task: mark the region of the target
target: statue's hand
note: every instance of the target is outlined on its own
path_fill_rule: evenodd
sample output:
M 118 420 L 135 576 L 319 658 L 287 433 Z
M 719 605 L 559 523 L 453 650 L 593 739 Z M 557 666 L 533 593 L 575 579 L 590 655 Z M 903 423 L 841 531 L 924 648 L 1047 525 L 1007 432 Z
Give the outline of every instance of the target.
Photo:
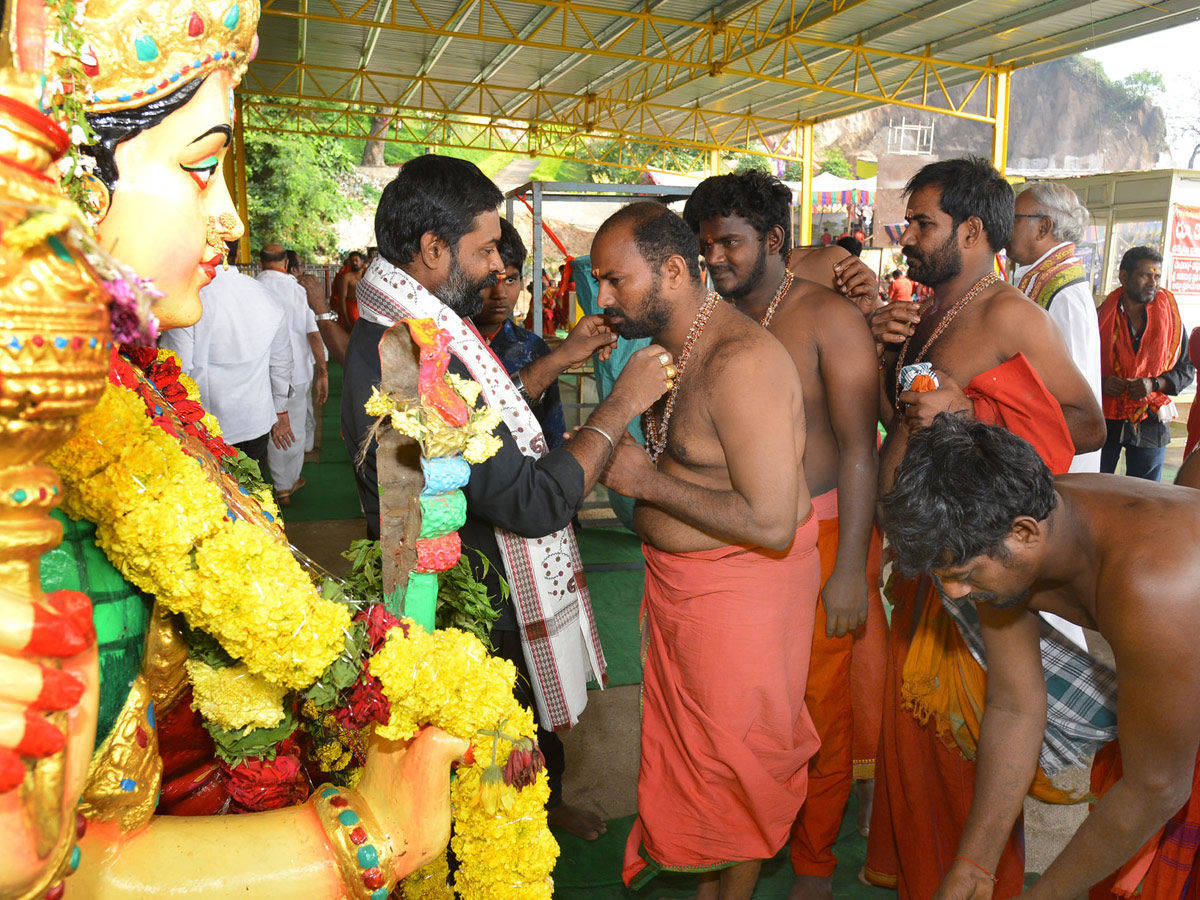
M 98 665 L 95 633 L 91 618 L 91 604 L 84 594 L 60 590 L 38 602 L 0 594 L 0 846 L 4 846 L 5 865 L 0 867 L 0 897 L 21 896 L 59 864 L 75 839 L 75 809 L 81 794 L 94 747 L 98 699 Z M 32 761 L 62 753 L 64 762 L 60 786 L 50 791 L 35 789 L 27 792 L 12 789 L 26 780 Z M 60 712 L 55 725 L 44 716 L 58 710 L 66 710 L 65 720 Z M 47 853 L 42 841 L 53 834 L 55 849 Z
M 35 661 L 36 657 L 73 658 L 91 648 L 96 643 L 90 604 L 85 595 L 61 590 L 49 596 L 40 604 L 9 598 L 0 598 L 0 794 L 14 788 L 25 778 L 25 765 L 20 758 L 43 758 L 63 750 L 67 736 L 43 717 L 41 713 L 72 709 L 84 694 L 85 682 L 67 670 Z
M 363 775 L 357 789 L 390 839 L 395 852 L 394 863 L 396 878 L 402 878 L 436 857 L 448 843 L 450 826 L 449 780 L 452 763 L 462 758 L 469 750 L 469 743 L 436 728 L 426 727 L 408 741 L 389 741 L 376 735 L 372 737 Z

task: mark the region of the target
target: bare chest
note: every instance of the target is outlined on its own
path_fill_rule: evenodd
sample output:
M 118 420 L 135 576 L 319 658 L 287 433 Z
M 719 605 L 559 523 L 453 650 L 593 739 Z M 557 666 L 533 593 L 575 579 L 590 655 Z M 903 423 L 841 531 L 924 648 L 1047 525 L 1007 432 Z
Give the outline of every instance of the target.
M 903 345 L 897 359 L 896 374 L 903 365 L 929 361 L 937 371 L 947 374 L 961 387 L 965 387 L 973 378 L 1007 360 L 1008 355 L 995 334 L 989 332 L 982 310 L 967 308 L 955 316 L 925 314 L 908 342 Z

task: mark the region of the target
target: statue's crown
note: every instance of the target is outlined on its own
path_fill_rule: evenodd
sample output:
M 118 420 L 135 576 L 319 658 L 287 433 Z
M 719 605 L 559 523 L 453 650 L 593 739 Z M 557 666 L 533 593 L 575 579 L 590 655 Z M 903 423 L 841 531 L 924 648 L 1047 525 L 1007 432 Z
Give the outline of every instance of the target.
M 257 50 L 258 0 L 151 0 L 140 2 L 125 0 L 88 0 L 80 60 L 88 81 L 85 106 L 89 112 L 108 112 L 141 106 L 219 68 L 229 69 L 238 81 Z

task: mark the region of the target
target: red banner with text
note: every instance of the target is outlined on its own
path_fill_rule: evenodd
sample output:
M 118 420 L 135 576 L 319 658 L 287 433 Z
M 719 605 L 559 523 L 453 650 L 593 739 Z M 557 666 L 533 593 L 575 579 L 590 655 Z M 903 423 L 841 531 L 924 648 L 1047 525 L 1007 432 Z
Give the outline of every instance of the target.
M 1170 253 L 1187 256 L 1200 256 L 1200 208 L 1175 205 L 1174 211 L 1172 232 L 1170 236 Z

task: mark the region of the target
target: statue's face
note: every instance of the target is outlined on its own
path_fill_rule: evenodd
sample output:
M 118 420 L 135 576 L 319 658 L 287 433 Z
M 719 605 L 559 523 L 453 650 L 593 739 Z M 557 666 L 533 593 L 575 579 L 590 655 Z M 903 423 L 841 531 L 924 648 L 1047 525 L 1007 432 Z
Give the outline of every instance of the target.
M 230 103 L 231 75 L 220 69 L 208 76 L 193 98 L 158 124 L 117 146 L 115 156 L 119 180 L 113 192 L 109 208 L 97 228 L 102 245 L 141 276 L 153 279 L 156 288 L 166 294 L 153 308 L 162 329 L 187 326 L 198 320 L 202 311 L 199 289 L 211 281 L 220 262 L 224 240 L 236 240 L 244 232 L 222 174 L 223 161 L 233 135 Z

